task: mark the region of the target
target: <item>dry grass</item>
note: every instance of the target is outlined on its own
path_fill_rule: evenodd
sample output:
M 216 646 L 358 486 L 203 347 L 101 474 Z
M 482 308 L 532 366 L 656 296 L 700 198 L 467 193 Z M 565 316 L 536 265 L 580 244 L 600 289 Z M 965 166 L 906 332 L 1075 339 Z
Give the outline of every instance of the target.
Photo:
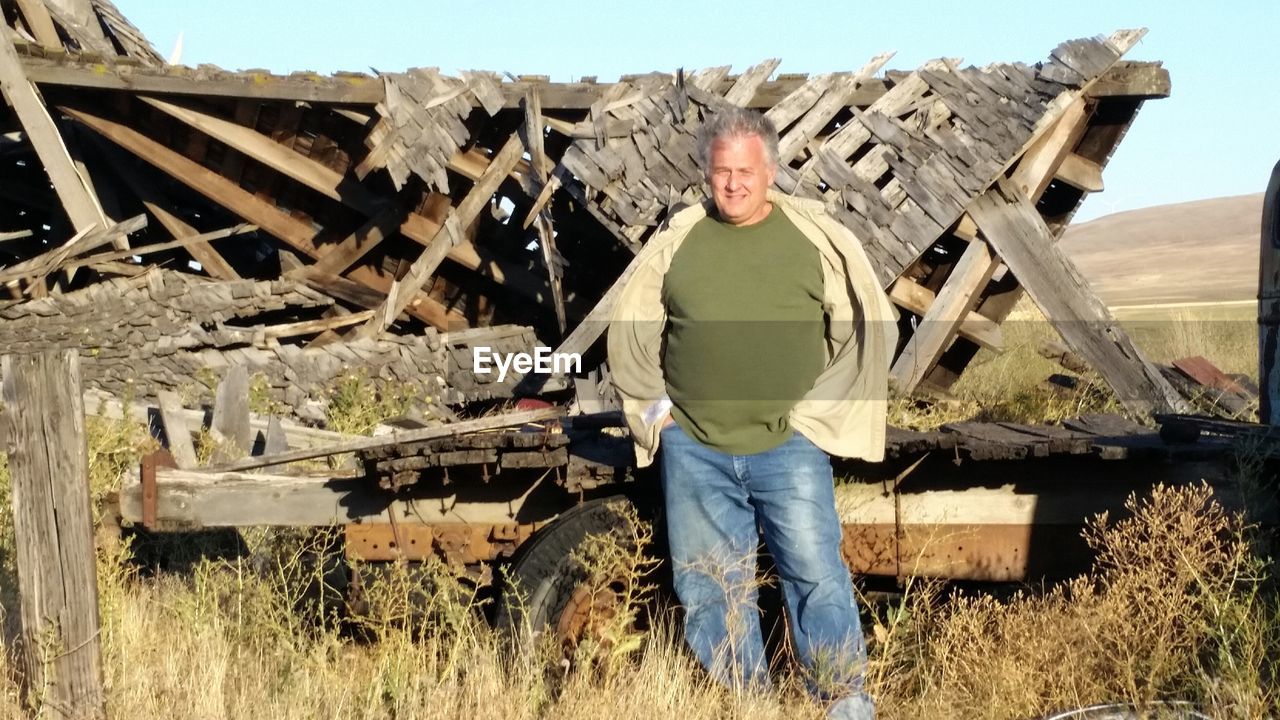
M 474 612 L 470 588 L 441 564 L 390 573 L 369 598 L 370 613 L 353 630 L 314 601 L 323 539 L 302 532 L 247 532 L 251 552 L 244 559 L 199 561 L 191 571 L 140 575 L 125 546 L 98 557 L 108 712 L 111 718 L 560 718 L 818 718 L 822 713 L 784 668 L 774 693 L 735 695 L 710 683 L 682 647 L 670 615 L 638 637 L 621 622 L 587 662 L 563 663 L 559 647 L 546 645 L 515 652 Z M 1101 517 L 1087 532 L 1101 559 L 1090 575 L 1059 586 L 1025 589 L 1012 597 L 954 592 L 939 584 L 912 580 L 899 599 L 869 608 L 869 686 L 882 718 L 1024 718 L 1096 702 L 1180 699 L 1200 704 L 1217 717 L 1262 718 L 1280 715 L 1276 670 L 1280 655 L 1280 613 L 1265 536 L 1214 503 L 1205 488 L 1160 489 L 1131 503 L 1132 516 L 1115 523 Z M 903 401 L 895 408 L 900 417 L 923 426 L 957 416 L 1035 419 L 1110 408 L 1107 392 L 1085 390 L 1074 396 L 1042 396 L 1036 386 L 1055 368 L 1034 353 L 1045 327 L 1019 322 L 1006 327 L 1007 355 L 983 359 L 956 389 L 963 405 L 924 415 Z M 90 421 L 94 497 L 104 496 L 133 465 L 146 436 L 135 425 Z M 7 472 L 0 455 L 0 611 L 15 612 Z M 14 644 L 0 646 L 0 717 L 17 717 L 24 710 L 15 680 Z M 608 575 L 635 557 L 605 544 L 585 549 L 580 561 Z M 353 412 L 362 417 L 373 398 L 352 389 Z M 1256 454 L 1241 469 L 1250 475 L 1259 471 Z

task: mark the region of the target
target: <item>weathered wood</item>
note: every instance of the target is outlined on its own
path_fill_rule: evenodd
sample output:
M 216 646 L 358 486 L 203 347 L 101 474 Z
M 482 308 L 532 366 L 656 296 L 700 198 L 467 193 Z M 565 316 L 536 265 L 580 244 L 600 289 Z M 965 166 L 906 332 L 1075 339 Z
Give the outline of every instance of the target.
M 310 225 L 282 211 L 273 204 L 246 191 L 217 174 L 127 127 L 80 110 L 61 108 L 67 114 L 196 191 L 312 258 L 322 258 L 326 253 L 314 244 L 316 232 Z M 408 312 L 421 320 L 441 329 L 468 324 L 460 313 L 450 311 L 437 301 L 423 294 L 418 294 L 416 303 L 408 306 Z M 385 292 L 391 288 L 392 279 L 370 268 L 357 267 L 348 272 L 348 277 L 374 290 Z
M 101 54 L 108 57 L 115 56 L 116 52 L 111 42 L 106 38 L 91 0 L 45 0 L 46 7 L 64 29 L 83 49 Z
M 962 320 L 958 330 L 959 335 L 997 353 L 1003 352 L 1003 335 L 1000 325 L 974 311 L 968 311 Z M 923 317 L 936 300 L 936 294 L 931 290 L 905 277 L 899 277 L 889 289 L 888 296 L 890 300 L 900 307 Z
M 779 162 L 785 165 L 821 131 L 839 111 L 847 107 L 851 98 L 861 84 L 874 76 L 895 53 L 889 52 L 877 55 L 861 68 L 850 76 L 836 76 L 826 93 L 781 137 L 779 145 Z
M 901 393 L 910 393 L 915 389 L 937 362 L 976 303 L 978 296 L 989 281 L 999 261 L 992 256 L 985 242 L 977 240 L 968 244 L 935 300 L 893 366 L 891 376 Z
M 1187 404 L 1139 351 L 1089 287 L 1074 264 L 1058 247 L 1040 215 L 1015 188 L 1001 184 L 979 197 L 970 207 L 970 213 L 989 242 L 1030 294 L 1066 342 L 1106 379 L 1115 391 L 1120 402 L 1131 412 L 1148 416 L 1154 412 L 1183 412 Z
M 1102 177 L 1102 166 L 1098 163 L 1074 153 L 1067 153 L 1062 159 L 1054 174 L 1056 178 L 1076 188 L 1086 192 L 1100 192 L 1104 189 Z
M 101 207 L 89 188 L 86 179 L 76 171 L 66 147 L 52 119 L 32 84 L 24 74 L 22 65 L 13 46 L 13 30 L 0 22 L 0 90 L 13 108 L 50 179 L 66 213 L 78 232 L 94 227 L 103 228 L 109 225 Z
M 544 126 L 539 92 L 536 88 L 530 91 L 525 104 L 525 122 L 523 128 L 526 149 L 530 156 L 530 164 L 533 170 L 534 189 L 539 197 L 548 183 L 553 164 L 546 155 L 544 137 Z M 562 335 L 566 330 L 567 324 L 559 268 L 558 256 L 550 214 L 539 211 L 537 219 L 540 251 L 548 274 L 548 279 L 558 323 Z
M 391 205 L 373 216 L 331 249 L 313 265 L 302 271 L 314 275 L 337 275 L 344 272 L 388 237 L 393 236 L 400 223 L 400 217 L 404 214 L 402 209 L 395 205 Z
M 126 183 L 150 214 L 175 238 L 187 238 L 199 235 L 198 231 L 169 210 L 169 204 L 157 188 L 128 163 L 118 149 L 113 149 L 117 160 L 112 166 L 117 175 Z M 185 248 L 210 276 L 222 280 L 237 280 L 241 277 L 207 241 L 190 244 Z M 105 143 L 101 143 L 105 147 L 110 147 Z
M 104 717 L 97 581 L 88 476 L 88 455 L 78 356 L 74 350 L 23 356 L 5 356 L 2 362 L 4 411 L 2 418 L 11 483 L 25 677 L 32 705 L 56 717 L 78 720 Z
M 182 410 L 182 403 L 177 394 L 171 391 L 161 390 L 157 395 L 159 410 L 168 443 L 168 449 L 180 469 L 193 469 L 198 464 L 189 426 Z
M 214 462 L 228 462 L 247 455 L 252 449 L 252 433 L 249 422 L 249 395 L 250 389 L 248 372 L 246 366 L 237 364 L 230 367 L 218 385 L 216 390 L 211 428 L 223 440 L 215 451 Z
M 235 149 L 249 157 L 332 199 L 343 203 L 378 221 L 377 225 L 367 224 L 366 228 L 385 226 L 384 218 L 394 216 L 401 233 L 427 246 L 441 227 L 441 220 L 412 213 L 397 212 L 393 203 L 389 204 L 359 183 L 267 136 L 239 124 L 154 98 L 140 97 L 142 101 Z M 472 270 L 481 268 L 481 261 L 473 247 L 452 249 L 448 256 Z M 351 254 L 344 243 L 343 250 L 335 252 L 336 256 L 322 272 L 339 272 L 333 269 Z M 373 246 L 355 242 L 353 246 L 361 255 Z M 378 234 L 384 236 L 395 230 L 383 228 Z M 499 283 L 505 282 L 505 275 L 492 276 Z M 340 269 L 344 269 L 356 260 L 357 256 Z M 528 283 L 517 286 L 524 290 Z
M 1171 95 L 1171 84 L 1169 72 L 1158 63 L 1130 62 L 1118 63 L 1108 71 L 1089 89 L 1087 95 L 1095 98 L 1116 97 L 1125 97 L 1143 99 L 1165 98 Z
M 347 314 L 313 320 L 269 326 L 262 330 L 262 336 L 264 340 L 269 340 L 317 333 L 365 322 L 376 313 L 372 310 L 353 312 Z
M 38 282 L 48 275 L 63 267 L 68 258 L 87 252 L 113 241 L 117 238 L 139 230 L 146 226 L 146 216 L 140 215 L 118 224 L 113 224 L 101 229 L 94 226 L 85 229 L 61 245 L 3 270 L 0 274 L 0 283 L 22 278 L 32 278 L 34 282 Z
M 22 57 L 23 66 L 32 82 L 42 84 L 151 93 L 344 104 L 373 105 L 383 100 L 383 86 L 380 78 L 355 74 L 331 77 L 303 74 L 299 76 L 282 76 L 259 72 L 232 73 L 224 72 L 204 77 L 195 76 L 188 70 L 180 68 L 155 68 L 133 67 L 129 73 L 101 72 L 101 64 L 76 62 L 73 58 L 67 60 Z
M 153 407 L 147 403 L 131 402 L 126 406 L 108 394 L 90 389 L 83 394 L 87 414 L 117 420 L 127 417 L 133 421 L 145 424 L 149 422 Z M 282 426 L 291 445 L 313 447 L 345 442 L 356 436 L 306 426 L 293 421 L 284 420 Z M 205 421 L 206 412 L 202 410 L 179 408 L 176 412 L 181 416 L 188 427 L 202 427 Z M 265 433 L 270 419 L 251 413 L 249 423 L 253 433 Z
M 23 16 L 38 42 L 47 48 L 62 50 L 63 45 L 43 0 L 17 0 L 17 4 Z
M 1022 195 L 1034 201 L 1039 199 L 1063 161 L 1079 141 L 1088 125 L 1089 108 L 1083 99 L 1077 99 L 1067 109 L 1048 132 L 1042 135 L 1023 155 L 1010 178 L 1011 182 L 1019 189 Z
M 375 336 L 385 330 L 401 312 L 409 308 L 419 291 L 443 260 L 448 251 L 461 242 L 464 228 L 474 222 L 519 159 L 522 151 L 522 145 L 518 136 L 513 135 L 495 155 L 485 173 L 473 186 L 466 196 L 450 214 L 429 245 L 413 263 L 407 274 L 394 282 L 385 301 L 357 335 L 367 337 Z
M 183 237 L 173 241 L 139 246 L 128 250 L 85 256 L 61 265 L 64 269 L 98 264 L 138 256 L 142 256 L 166 250 L 180 248 L 188 249 L 197 245 L 206 245 L 211 241 L 257 231 L 258 227 L 245 223 L 241 223 L 235 227 Z
M 563 413 L 559 408 L 542 409 L 509 413 L 432 428 L 395 432 L 374 437 L 362 438 L 334 444 L 326 448 L 308 448 L 275 455 L 252 457 L 208 468 L 209 472 L 227 472 L 244 470 L 325 456 L 372 449 L 385 446 L 451 436 L 554 419 Z
M 157 491 L 156 519 L 161 525 L 172 524 L 181 527 L 245 527 L 261 525 L 288 526 L 328 526 L 357 522 L 386 521 L 389 514 L 400 524 L 434 523 L 443 521 L 480 523 L 510 522 L 525 503 L 525 499 L 494 501 L 458 502 L 454 496 L 402 501 L 379 489 L 365 477 L 311 477 L 233 472 L 184 471 L 172 468 L 158 468 L 156 474 Z M 121 490 L 120 507 L 122 520 L 133 522 L 141 521 L 141 488 L 138 482 L 127 482 Z M 545 517 L 556 511 L 548 508 Z

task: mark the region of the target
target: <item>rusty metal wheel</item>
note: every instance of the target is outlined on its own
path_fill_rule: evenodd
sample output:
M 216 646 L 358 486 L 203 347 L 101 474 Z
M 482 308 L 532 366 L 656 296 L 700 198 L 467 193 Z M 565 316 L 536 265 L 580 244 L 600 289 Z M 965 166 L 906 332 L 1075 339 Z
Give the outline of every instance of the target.
M 569 654 L 586 638 L 591 637 L 607 645 L 611 640 L 604 631 L 620 613 L 628 579 L 592 577 L 573 559 L 573 553 L 592 534 L 609 534 L 626 543 L 632 533 L 613 503 L 629 502 L 620 496 L 586 502 L 566 512 L 526 543 L 507 572 L 495 624 L 519 642 L 530 643 L 551 631 Z

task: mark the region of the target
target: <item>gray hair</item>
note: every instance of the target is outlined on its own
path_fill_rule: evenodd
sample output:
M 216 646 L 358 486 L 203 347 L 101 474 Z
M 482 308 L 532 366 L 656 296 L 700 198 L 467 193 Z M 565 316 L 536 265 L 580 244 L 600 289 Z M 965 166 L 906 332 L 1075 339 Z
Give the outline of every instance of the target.
M 776 167 L 779 160 L 779 135 L 774 123 L 758 111 L 730 105 L 713 113 L 698 130 L 696 141 L 696 158 L 705 175 L 709 176 L 710 172 L 711 148 L 715 141 L 734 137 L 757 136 L 763 141 L 769 162 Z

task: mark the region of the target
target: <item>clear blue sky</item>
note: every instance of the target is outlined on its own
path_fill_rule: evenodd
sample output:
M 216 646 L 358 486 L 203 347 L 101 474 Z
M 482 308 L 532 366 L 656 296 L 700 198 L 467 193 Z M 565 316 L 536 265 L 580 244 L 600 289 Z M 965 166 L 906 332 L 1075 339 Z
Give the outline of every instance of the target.
M 1280 93 L 1275 86 L 1280 65 L 1275 50 L 1280 33 L 1280 0 L 1163 0 L 1078 0 L 1056 4 L 1021 1 L 879 3 L 799 0 L 721 4 L 691 0 L 646 0 L 642 2 L 437 2 L 386 0 L 372 2 L 237 0 L 198 3 L 163 0 L 116 0 L 118 6 L 167 57 L 183 33 L 183 64 L 213 63 L 228 69 L 398 71 L 414 66 L 434 66 L 449 74 L 464 69 L 548 75 L 558 82 L 594 74 L 603 82 L 628 73 L 729 64 L 739 71 L 770 56 L 783 59 L 779 72 L 807 73 L 855 69 L 880 51 L 897 51 L 888 68 L 911 69 L 934 57 L 961 57 L 965 64 L 1042 60 L 1062 40 L 1110 33 L 1116 29 L 1146 27 L 1150 32 L 1126 58 L 1163 61 L 1172 75 L 1172 97 L 1147 103 L 1104 174 L 1106 190 L 1087 199 L 1076 221 L 1138 207 L 1262 191 L 1280 154 Z

